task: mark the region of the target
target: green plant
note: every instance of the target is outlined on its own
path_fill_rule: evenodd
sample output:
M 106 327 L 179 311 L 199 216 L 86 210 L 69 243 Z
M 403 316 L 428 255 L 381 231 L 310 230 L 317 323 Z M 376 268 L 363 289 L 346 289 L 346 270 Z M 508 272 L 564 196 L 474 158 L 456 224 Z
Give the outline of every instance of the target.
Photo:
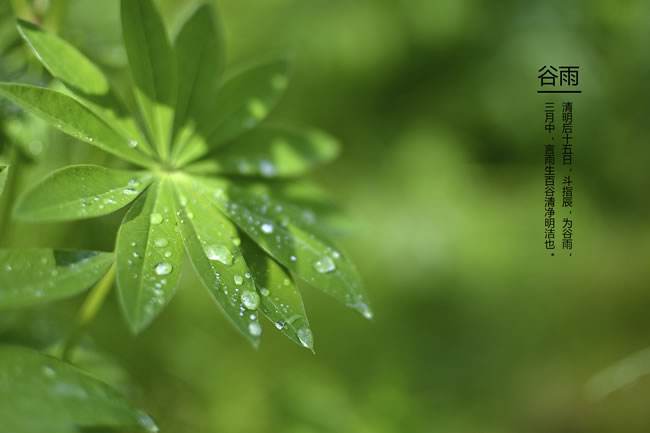
M 301 280 L 321 290 L 370 318 L 371 314 L 357 272 L 347 256 L 328 238 L 328 200 L 310 184 L 295 179 L 338 155 L 339 143 L 323 132 L 262 124 L 286 89 L 289 77 L 288 60 L 281 58 L 263 62 L 226 76 L 221 26 L 212 8 L 205 3 L 197 7 L 170 44 L 162 19 L 150 0 L 121 0 L 121 17 L 131 82 L 127 87 L 114 86 L 104 72 L 65 40 L 26 21 L 18 21 L 18 31 L 47 71 L 56 79 L 49 88 L 13 83 L 0 83 L 0 95 L 76 139 L 102 149 L 137 169 L 110 168 L 94 165 L 72 165 L 54 172 L 20 197 L 13 215 L 26 222 L 58 222 L 100 217 L 130 206 L 118 231 L 114 253 L 44 249 L 0 250 L 0 308 L 16 308 L 32 306 L 77 295 L 93 286 L 82 308 L 76 330 L 57 350 L 69 361 L 82 333 L 97 312 L 115 281 L 124 317 L 134 334 L 147 327 L 174 296 L 187 254 L 197 274 L 230 321 L 256 346 L 262 334 L 261 313 L 295 343 L 313 350 L 313 339 L 296 280 Z M 8 356 L 24 358 L 28 362 L 48 362 L 70 375 L 69 368 L 55 361 L 37 361 L 32 354 L 16 348 L 6 349 Z M 6 177 L 6 165 L 0 166 L 0 192 Z M 136 412 L 127 412 L 143 426 L 148 426 Z

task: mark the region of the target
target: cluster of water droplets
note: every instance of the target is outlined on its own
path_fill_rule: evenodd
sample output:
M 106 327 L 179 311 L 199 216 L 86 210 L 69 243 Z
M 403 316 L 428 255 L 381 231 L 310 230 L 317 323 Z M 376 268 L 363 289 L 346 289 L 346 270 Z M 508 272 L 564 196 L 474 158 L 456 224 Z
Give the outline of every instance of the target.
M 23 298 L 27 295 L 37 298 L 44 297 L 51 290 L 55 289 L 59 283 L 58 277 L 66 278 L 75 273 L 80 272 L 79 267 L 84 265 L 84 273 L 98 273 L 101 268 L 85 266 L 91 259 L 94 255 L 78 258 L 78 260 L 64 265 L 58 265 L 52 256 L 48 255 L 40 257 L 37 261 L 18 260 L 6 262 L 0 268 L 0 299 L 16 296 Z M 12 283 L 7 283 L 7 287 L 2 287 L 4 281 Z
M 83 198 L 79 201 L 80 207 L 81 215 L 92 215 L 109 210 L 114 210 L 124 205 L 131 199 L 130 197 L 135 196 L 141 192 L 142 182 L 139 178 L 131 178 L 125 186 L 92 196 Z

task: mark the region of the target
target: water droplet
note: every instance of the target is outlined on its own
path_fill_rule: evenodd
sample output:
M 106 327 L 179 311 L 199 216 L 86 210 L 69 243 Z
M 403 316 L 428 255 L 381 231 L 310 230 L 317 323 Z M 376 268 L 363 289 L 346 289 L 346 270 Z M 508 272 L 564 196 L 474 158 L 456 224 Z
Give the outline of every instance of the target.
M 265 223 L 261 225 L 261 229 L 263 233 L 269 234 L 273 233 L 274 229 L 274 227 L 272 224 L 268 223 Z
M 235 246 L 240 246 L 241 244 L 241 239 L 239 238 L 234 238 L 232 241 Z
M 136 148 L 138 145 L 139 144 L 137 140 L 133 139 L 130 139 L 128 143 L 128 146 L 131 148 Z
M 233 256 L 231 252 L 223 245 L 211 245 L 205 248 L 206 255 L 209 260 L 216 261 L 228 266 L 232 265 Z
M 290 255 L 290 260 L 291 262 L 295 262 L 297 261 L 297 257 L 293 255 L 291 257 Z
M 167 251 L 164 253 L 164 257 L 166 258 L 170 258 L 172 255 L 171 251 Z
M 236 285 L 242 285 L 243 283 L 243 277 L 240 275 L 235 275 L 234 277 L 234 281 Z
M 311 331 L 309 328 L 303 327 L 298 330 L 297 333 L 298 338 L 303 346 L 311 349 L 313 346 L 313 336 Z
M 250 334 L 254 336 L 260 336 L 262 332 L 262 329 L 259 323 L 255 322 L 253 322 L 249 324 L 248 329 Z
M 159 238 L 154 241 L 155 246 L 161 248 L 162 248 L 166 247 L 169 243 L 167 239 L 163 238 Z
M 154 213 L 150 215 L 150 223 L 153 225 L 157 225 L 162 223 L 163 221 L 163 216 L 159 213 Z
M 316 271 L 322 274 L 328 273 L 334 271 L 336 268 L 336 266 L 332 259 L 328 256 L 326 256 L 314 262 L 314 267 Z
M 164 263 L 159 263 L 155 268 L 155 273 L 160 276 L 172 274 L 171 273 L 173 270 L 173 266 L 166 262 L 162 262 Z
M 241 300 L 243 305 L 249 310 L 253 310 L 257 309 L 259 305 L 260 299 L 259 295 L 255 292 L 251 291 L 244 291 L 241 296 Z
M 262 296 L 269 296 L 270 292 L 267 288 L 263 288 L 261 289 L 260 290 L 260 294 L 261 292 Z
M 276 329 L 281 330 L 286 326 L 284 322 L 280 321 L 274 323 Z

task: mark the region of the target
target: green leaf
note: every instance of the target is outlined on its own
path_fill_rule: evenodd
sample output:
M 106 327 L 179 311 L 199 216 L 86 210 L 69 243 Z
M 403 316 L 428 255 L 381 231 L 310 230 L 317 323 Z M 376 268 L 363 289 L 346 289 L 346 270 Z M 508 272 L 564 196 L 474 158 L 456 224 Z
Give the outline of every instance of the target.
M 29 249 L 25 250 L 0 250 L 0 308 L 15 308 L 36 305 L 73 296 L 84 291 L 94 284 L 107 272 L 113 261 L 113 254 L 87 251 L 64 251 L 48 249 Z
M 157 428 L 152 419 L 142 412 L 132 408 L 124 398 L 110 387 L 80 370 L 57 359 L 27 348 L 12 346 L 0 346 L 0 407 L 0 418 L 2 422 L 2 431 L 14 433 L 77 433 L 82 430 L 90 429 L 156 432 Z
M 174 150 L 174 155 L 178 154 L 188 142 L 188 138 L 193 134 L 196 119 L 205 114 L 211 107 L 219 87 L 222 74 L 225 67 L 225 47 L 222 28 L 214 8 L 206 3 L 199 7 L 183 26 L 175 42 L 175 51 L 179 74 L 179 89 L 175 121 L 175 128 L 179 133 Z
M 330 295 L 346 305 L 357 310 L 367 318 L 372 317 L 359 275 L 353 264 L 341 250 L 315 230 L 309 230 L 309 221 L 305 220 L 297 211 L 273 200 L 269 194 L 239 187 L 223 180 L 206 180 L 202 181 L 212 189 L 214 199 L 221 209 L 264 250 L 299 278 Z
M 0 195 L 3 192 L 6 182 L 9 170 L 9 166 L 0 164 Z
M 294 342 L 313 351 L 313 338 L 301 296 L 287 270 L 270 257 L 262 250 L 247 236 L 242 236 L 242 251 L 250 269 L 261 297 L 261 304 L 260 308 L 274 326 Z
M 20 33 L 44 67 L 56 78 L 60 80 L 73 90 L 73 96 L 103 119 L 123 136 L 125 140 L 132 144 L 137 144 L 146 154 L 152 154 L 148 144 L 138 129 L 134 120 L 125 113 L 125 109 L 110 90 L 109 83 L 102 71 L 93 63 L 73 46 L 55 35 L 44 31 L 31 23 L 19 20 L 18 29 Z
M 133 332 L 138 333 L 148 326 L 172 298 L 175 293 L 181 272 L 183 261 L 183 245 L 177 226 L 175 202 L 173 186 L 170 180 L 164 179 L 153 184 L 129 209 L 119 230 L 117 238 L 117 283 L 123 312 Z
M 294 177 L 302 175 L 319 165 L 331 161 L 336 158 L 339 152 L 339 144 L 335 139 L 319 131 L 298 131 L 275 127 L 259 127 L 239 137 L 213 154 L 217 172 L 227 174 L 268 177 Z
M 249 269 L 239 247 L 241 241 L 236 228 L 219 210 L 214 204 L 214 200 L 202 185 L 187 180 L 177 182 L 178 200 L 182 210 L 181 229 L 185 246 L 191 261 L 201 281 L 210 292 L 230 320 L 254 345 L 258 344 L 262 329 L 257 312 L 260 300 Z
M 151 182 L 151 175 L 134 172 L 114 170 L 92 165 L 77 165 L 63 168 L 54 172 L 44 179 L 22 196 L 17 205 L 14 215 L 19 219 L 27 221 L 64 221 L 91 218 L 110 214 L 124 207 L 136 199 Z
M 43 88 L 26 85 L 5 83 L 0 83 L 0 94 L 23 108 L 27 111 L 42 118 L 65 133 L 85 142 L 96 146 L 103 150 L 133 163 L 143 166 L 150 166 L 152 163 L 150 159 L 141 153 L 105 122 L 78 101 L 62 93 Z
M 19 19 L 17 27 L 19 32 L 28 44 L 44 67 L 56 78 L 78 90 L 91 95 L 102 95 L 109 92 L 109 84 L 101 70 L 73 46 L 69 44 L 64 40 L 52 34 L 43 31 L 31 23 Z
M 163 160 L 167 159 L 169 152 L 177 87 L 176 68 L 173 51 L 170 43 L 161 17 L 151 0 L 121 0 L 122 31 L 130 68 L 136 87 L 136 98 L 156 149 Z
M 318 233 L 325 238 L 336 237 L 355 231 L 356 223 L 346 215 L 330 196 L 314 183 L 302 180 L 298 181 L 276 182 L 264 185 L 257 183 L 250 183 L 253 189 L 260 190 L 267 194 L 276 202 L 283 207 L 285 213 L 289 214 L 294 223 L 300 225 L 310 232 Z M 240 185 L 245 186 L 243 181 Z
M 266 118 L 284 93 L 288 83 L 288 61 L 280 59 L 247 69 L 225 81 L 212 102 L 212 106 L 197 121 L 198 136 L 178 155 L 178 165 L 182 165 L 200 158 L 206 154 L 210 148 L 215 148 L 233 139 L 256 126 Z

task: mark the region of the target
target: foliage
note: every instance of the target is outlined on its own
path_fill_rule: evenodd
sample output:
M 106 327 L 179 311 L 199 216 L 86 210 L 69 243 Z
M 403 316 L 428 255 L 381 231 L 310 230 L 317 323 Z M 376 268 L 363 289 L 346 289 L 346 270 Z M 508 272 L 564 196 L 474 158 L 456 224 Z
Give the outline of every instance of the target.
M 31 223 L 79 221 L 125 211 L 113 253 L 48 249 L 0 250 L 0 309 L 32 307 L 75 296 L 93 287 L 80 313 L 77 328 L 62 344 L 62 358 L 71 361 L 76 344 L 115 281 L 124 318 L 133 333 L 141 333 L 163 310 L 178 291 L 187 256 L 199 278 L 231 323 L 256 347 L 262 335 L 261 314 L 267 317 L 275 328 L 297 344 L 313 351 L 313 336 L 297 284 L 300 280 L 325 292 L 368 318 L 372 316 L 354 264 L 328 236 L 329 219 L 335 212 L 328 199 L 297 178 L 338 156 L 339 142 L 321 131 L 263 124 L 288 87 L 289 61 L 281 57 L 257 63 L 226 75 L 222 26 L 210 4 L 198 4 L 171 41 L 160 13 L 151 0 L 121 0 L 121 21 L 130 81 L 125 88 L 66 40 L 25 19 L 17 22 L 19 34 L 53 80 L 48 86 L 9 82 L 0 82 L 0 95 L 61 132 L 122 160 L 120 167 L 76 163 L 54 171 L 23 194 L 15 205 L 14 218 Z M 23 409 L 6 416 L 12 429 L 22 432 L 38 431 L 42 426 L 26 415 L 41 405 L 53 404 L 52 429 L 64 433 L 79 427 L 153 429 L 151 421 L 131 410 L 108 389 L 65 364 L 23 349 L 0 346 L 7 369 L 16 369 L 0 383 L 0 391 L 8 394 L 20 386 L 26 403 Z M 9 166 L 0 165 L 0 192 L 5 184 Z

